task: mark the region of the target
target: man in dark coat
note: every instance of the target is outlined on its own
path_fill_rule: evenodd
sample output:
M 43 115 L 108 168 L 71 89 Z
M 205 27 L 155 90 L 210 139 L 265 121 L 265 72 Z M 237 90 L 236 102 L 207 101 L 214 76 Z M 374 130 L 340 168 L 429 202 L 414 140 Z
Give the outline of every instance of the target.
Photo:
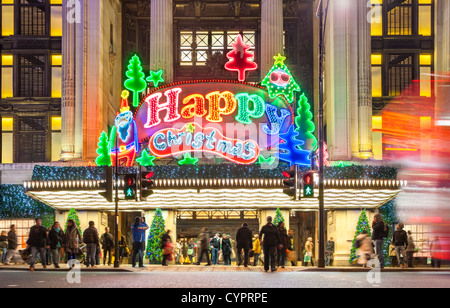
M 48 245 L 47 231 L 43 225 L 42 227 L 42 221 L 40 218 L 36 218 L 36 225 L 30 228 L 29 238 L 27 241 L 27 245 L 31 247 L 30 264 L 30 271 L 34 271 L 35 259 L 38 252 L 40 253 L 40 257 L 44 268 L 46 268 L 46 263 L 45 250 L 50 248 Z
M 105 227 L 105 232 L 101 237 L 100 242 L 102 246 L 103 252 L 103 264 L 106 265 L 106 261 L 107 255 L 109 255 L 108 260 L 108 266 L 111 265 L 111 257 L 112 251 L 115 247 L 114 239 L 112 234 L 108 231 L 110 231 L 109 227 Z
M 96 262 L 95 258 L 97 247 L 99 244 L 99 237 L 98 232 L 93 221 L 89 221 L 89 226 L 83 233 L 83 241 L 86 245 L 86 249 L 87 248 L 85 264 L 88 268 L 90 264 L 93 268 L 94 267 Z
M 248 224 L 247 223 L 243 223 L 242 227 L 238 229 L 236 236 L 237 245 L 238 259 L 238 266 L 240 266 L 242 262 L 242 256 L 241 252 L 243 249 L 244 253 L 244 267 L 248 267 L 249 257 L 249 252 L 252 247 L 252 237 L 253 239 L 252 231 L 248 228 Z
M 17 237 L 15 227 L 15 225 L 11 225 L 10 230 L 8 233 L 7 237 L 8 241 L 7 253 L 4 265 L 10 265 L 10 263 L 9 263 L 13 257 L 18 246 L 17 241 Z
M 269 260 L 272 273 L 273 272 L 276 271 L 275 263 L 276 259 L 276 253 L 279 243 L 280 245 L 280 240 L 278 230 L 276 226 L 272 224 L 272 217 L 268 215 L 267 220 L 267 225 L 263 226 L 260 232 L 259 236 L 261 240 L 261 245 L 263 246 L 264 258 L 264 270 L 267 272 L 269 269 Z
M 194 264 L 199 265 L 200 265 L 200 263 L 204 254 L 206 255 L 207 262 L 206 266 L 211 266 L 211 262 L 209 258 L 209 244 L 210 246 L 209 232 L 207 228 L 202 228 L 200 235 L 199 234 L 198 239 L 200 242 L 200 252 L 198 256 L 198 261 Z

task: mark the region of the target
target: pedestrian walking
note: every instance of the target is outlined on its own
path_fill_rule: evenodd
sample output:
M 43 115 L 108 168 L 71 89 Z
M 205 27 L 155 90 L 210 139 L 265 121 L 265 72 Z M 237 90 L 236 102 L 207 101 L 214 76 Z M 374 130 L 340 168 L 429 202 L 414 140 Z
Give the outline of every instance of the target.
M 80 246 L 81 238 L 81 234 L 76 225 L 74 221 L 75 220 L 69 219 L 67 222 L 67 228 L 64 235 L 64 248 L 66 255 L 67 262 L 72 259 L 76 259 L 80 252 L 79 248 Z
M 334 239 L 333 237 L 329 237 L 331 238 L 326 242 L 325 251 L 325 265 L 327 266 L 331 266 L 332 261 L 335 250 L 335 244 Z
M 276 262 L 276 255 L 277 249 L 280 244 L 280 239 L 278 230 L 276 226 L 272 222 L 272 217 L 268 215 L 267 220 L 267 224 L 263 226 L 259 234 L 261 240 L 261 244 L 263 248 L 264 258 L 264 269 L 267 273 L 269 270 L 269 265 L 272 272 L 277 271 L 275 266 Z
M 277 228 L 279 233 L 280 243 L 277 250 L 277 261 L 278 267 L 284 268 L 285 266 L 287 255 L 287 251 L 289 243 L 289 239 L 286 228 L 285 229 L 284 222 L 280 222 Z
M 287 256 L 287 260 L 290 261 L 292 266 L 297 266 L 297 254 L 295 250 L 294 237 L 294 230 L 290 229 L 288 232 L 288 240 L 289 242 Z
M 214 237 L 212 238 L 210 242 L 211 254 L 211 259 L 212 265 L 217 265 L 219 252 L 220 248 L 220 240 L 219 233 L 216 233 Z
M 441 266 L 441 252 L 442 248 L 439 236 L 436 236 L 432 242 L 431 242 L 430 246 L 431 262 L 431 266 L 434 268 L 440 268 Z
M 407 242 L 408 242 L 406 250 L 407 260 L 407 264 L 409 268 L 413 268 L 413 261 L 415 250 L 415 246 L 411 231 L 408 231 L 407 233 L 408 235 L 407 239 L 408 238 Z
M 85 264 L 88 268 L 90 264 L 92 266 L 90 267 L 94 267 L 96 263 L 95 259 L 97 246 L 99 245 L 99 237 L 98 232 L 93 221 L 89 221 L 89 226 L 83 233 L 83 241 L 86 245 L 87 253 L 86 257 Z
M 358 263 L 362 265 L 364 268 L 366 267 L 368 262 L 371 258 L 373 253 L 373 248 L 372 239 L 370 238 L 367 230 L 363 230 L 360 235 L 357 236 L 355 245 L 358 250 L 357 252 L 358 258 Z
M 372 225 L 373 232 L 372 233 L 372 240 L 374 241 L 375 247 L 375 252 L 378 258 L 379 264 L 380 264 L 380 268 L 384 268 L 385 264 L 384 260 L 383 251 L 384 238 L 388 236 L 389 232 L 389 228 L 383 220 L 381 214 L 377 213 L 374 217 L 374 219 Z
M 191 264 L 194 263 L 194 258 L 196 254 L 196 245 L 193 238 L 192 237 L 189 241 L 187 249 L 187 255 Z
M 237 244 L 236 244 L 238 255 L 238 266 L 240 266 L 244 261 L 244 267 L 248 267 L 249 259 L 249 252 L 252 247 L 252 231 L 248 228 L 248 224 L 247 223 L 243 223 L 241 227 L 242 228 L 239 228 L 236 234 L 236 240 Z M 243 260 L 242 261 L 242 257 L 241 251 L 243 251 Z
M 108 266 L 110 266 L 112 262 L 112 251 L 115 247 L 114 239 L 112 233 L 111 235 L 109 227 L 105 227 L 105 233 L 101 235 L 100 244 L 101 242 L 103 253 L 103 264 L 106 265 L 107 254 L 108 256 Z M 120 256 L 120 251 L 119 254 Z
M 254 235 L 253 245 L 254 257 L 253 266 L 257 266 L 258 265 L 258 261 L 259 257 L 261 254 L 261 244 L 260 242 L 259 235 L 257 234 Z
M 136 216 L 134 223 L 131 227 L 133 240 L 133 250 L 132 263 L 132 267 L 135 267 L 137 260 L 139 263 L 139 267 L 142 268 L 144 267 L 143 262 L 143 252 L 145 248 L 145 231 L 149 228 L 142 217 Z
M 231 264 L 232 245 L 230 240 L 227 234 L 223 234 L 221 242 L 221 250 L 222 252 L 224 265 L 228 266 L 231 265 Z
M 0 237 L 0 246 L 2 254 L 1 258 L 1 262 L 4 263 L 5 263 L 6 259 L 8 243 L 8 240 L 6 231 L 2 231 Z
M 61 255 L 61 251 L 64 241 L 64 233 L 61 228 L 59 222 L 55 221 L 52 226 L 49 232 L 48 236 L 51 256 L 52 256 L 52 260 L 55 268 L 60 268 L 59 263 L 60 263 Z
M 308 237 L 304 247 L 305 253 L 303 265 L 306 266 L 308 266 L 309 262 L 311 262 L 311 265 L 314 266 L 313 255 L 314 249 L 314 245 L 312 237 Z
M 172 259 L 173 246 L 171 238 L 169 234 L 170 234 L 170 230 L 167 230 L 161 237 L 161 246 L 163 257 L 162 262 L 162 266 L 168 266 L 167 261 L 171 261 Z
M 198 237 L 199 244 L 200 248 L 200 252 L 198 256 L 198 260 L 195 264 L 199 266 L 201 262 L 204 254 L 206 254 L 207 263 L 206 266 L 210 266 L 211 262 L 209 256 L 209 234 L 208 230 L 205 226 L 204 228 L 202 228 L 201 232 Z
M 178 239 L 175 244 L 174 249 L 174 253 L 176 257 L 175 262 L 175 264 L 180 264 L 183 262 L 180 262 L 180 258 L 182 258 L 182 252 L 183 246 L 181 242 L 181 239 Z
M 7 253 L 4 264 L 6 265 L 10 265 L 10 262 L 13 257 L 15 254 L 17 247 L 18 247 L 17 238 L 15 227 L 14 223 L 13 225 L 10 226 L 10 230 L 7 235 L 8 245 L 7 249 Z
M 41 262 L 44 268 L 46 268 L 46 262 L 45 249 L 49 248 L 46 228 L 42 225 L 42 221 L 39 217 L 35 219 L 36 224 L 30 228 L 29 237 L 27 241 L 27 245 L 31 248 L 30 263 L 29 261 L 30 266 L 29 270 L 34 272 L 35 260 L 37 253 L 39 253 Z
M 126 238 L 121 232 L 122 231 L 118 231 L 119 245 L 119 261 L 121 265 L 124 257 L 128 257 L 129 255 L 129 249 Z
M 407 259 L 406 254 L 406 248 L 408 244 L 408 239 L 406 231 L 403 230 L 404 226 L 403 223 L 399 223 L 398 225 L 397 223 L 396 231 L 394 231 L 393 236 L 393 242 L 395 247 L 395 251 L 398 264 L 401 268 L 407 267 L 408 266 L 406 262 Z

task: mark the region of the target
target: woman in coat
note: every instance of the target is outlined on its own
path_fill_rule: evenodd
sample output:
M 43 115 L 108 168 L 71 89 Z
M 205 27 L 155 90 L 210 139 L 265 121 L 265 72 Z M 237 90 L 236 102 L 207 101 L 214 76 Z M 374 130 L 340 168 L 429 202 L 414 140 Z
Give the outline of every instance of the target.
M 408 231 L 407 234 L 408 234 L 407 241 L 406 256 L 407 254 L 407 263 L 409 268 L 413 268 L 413 261 L 415 250 L 415 246 L 411 231 Z
M 67 228 L 64 237 L 64 248 L 66 252 L 67 260 L 68 261 L 71 259 L 76 259 L 76 258 L 79 253 L 79 241 L 80 243 L 82 238 L 80 232 L 72 219 L 69 219 L 67 223 Z
M 51 255 L 55 268 L 60 268 L 59 264 L 60 260 L 61 249 L 64 242 L 64 234 L 62 230 L 61 229 L 59 222 L 55 221 L 49 232 L 48 236 Z

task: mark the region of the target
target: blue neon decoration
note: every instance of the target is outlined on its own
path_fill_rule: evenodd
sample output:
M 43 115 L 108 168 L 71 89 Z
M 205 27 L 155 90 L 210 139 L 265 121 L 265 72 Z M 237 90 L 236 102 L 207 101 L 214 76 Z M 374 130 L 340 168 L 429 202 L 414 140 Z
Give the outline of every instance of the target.
M 292 165 L 309 166 L 310 164 L 310 158 L 309 160 L 310 151 L 302 150 L 298 147 L 304 144 L 304 141 L 296 139 L 300 133 L 295 131 L 296 127 L 292 124 L 287 132 L 279 135 L 280 139 L 280 143 L 278 145 L 279 153 L 275 153 L 274 155 L 279 158 L 280 161 L 283 161 L 289 163 L 291 167 Z M 282 139 L 285 142 L 281 143 Z

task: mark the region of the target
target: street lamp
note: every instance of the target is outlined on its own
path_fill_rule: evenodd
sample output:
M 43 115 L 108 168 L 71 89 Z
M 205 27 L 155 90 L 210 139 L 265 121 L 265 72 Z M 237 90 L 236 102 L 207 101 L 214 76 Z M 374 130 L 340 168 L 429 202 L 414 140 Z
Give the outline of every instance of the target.
M 318 154 L 319 196 L 319 247 L 318 268 L 325 268 L 325 230 L 324 193 L 324 127 L 323 122 L 324 112 L 323 107 L 324 103 L 323 98 L 323 71 L 324 49 L 324 35 L 325 31 L 324 26 L 324 21 L 326 24 L 326 11 L 324 17 L 323 5 L 323 1 L 320 0 L 316 14 L 319 19 L 319 71 L 318 75 L 319 83 L 319 95 L 318 118 L 318 149 L 319 153 Z M 326 10 L 328 9 L 328 0 L 327 2 L 327 6 Z

